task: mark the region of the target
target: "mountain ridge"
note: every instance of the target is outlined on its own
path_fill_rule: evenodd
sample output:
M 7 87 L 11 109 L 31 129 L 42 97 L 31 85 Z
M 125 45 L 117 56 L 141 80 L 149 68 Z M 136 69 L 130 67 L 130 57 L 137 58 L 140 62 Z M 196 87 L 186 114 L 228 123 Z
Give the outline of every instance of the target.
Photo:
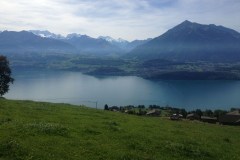
M 206 25 L 186 20 L 178 25 L 170 29 L 166 32 L 156 38 L 143 40 L 135 40 L 130 42 L 122 39 L 115 39 L 108 36 L 102 36 L 95 38 L 85 35 L 75 33 L 69 34 L 64 37 L 58 34 L 55 34 L 48 31 L 43 31 L 35 30 L 15 32 L 17 31 L 6 31 L 0 32 L 0 52 L 6 53 L 11 52 L 51 52 L 88 54 L 102 56 L 110 56 L 108 55 L 120 56 L 124 55 L 123 58 L 130 58 L 142 60 L 159 59 L 163 59 L 177 61 L 189 61 L 193 62 L 198 61 L 208 61 L 215 62 L 236 61 L 240 60 L 240 33 L 232 29 L 227 28 L 223 26 L 217 26 L 213 24 Z
M 56 39 L 65 40 L 65 41 L 72 38 L 79 38 L 83 36 L 86 36 L 90 38 L 94 39 L 98 41 L 100 39 L 104 40 L 108 42 L 112 45 L 113 45 L 118 48 L 122 50 L 122 52 L 124 52 L 126 53 L 130 51 L 134 48 L 147 42 L 153 38 L 151 38 L 140 40 L 136 39 L 132 41 L 124 40 L 126 39 L 118 38 L 116 39 L 109 36 L 100 36 L 96 38 L 94 38 L 85 34 L 71 33 L 65 36 L 63 36 L 60 34 L 58 34 L 52 33 L 46 30 L 47 31 L 35 30 L 29 30 L 29 32 L 31 32 L 39 36 L 43 37 Z
M 75 50 L 75 47 L 69 44 L 59 40 L 42 37 L 36 35 L 30 32 L 26 31 L 22 31 L 18 32 L 14 31 L 4 31 L 0 33 L 0 51 L 4 53 L 4 52 L 8 53 L 23 52 L 39 52 L 37 51 L 46 52 L 67 52 L 71 51 L 71 52 Z
M 43 53 L 54 52 L 62 53 L 66 52 L 71 53 L 85 54 L 101 56 L 118 56 L 124 54 L 132 49 L 131 43 L 127 41 L 120 38 L 116 40 L 110 37 L 112 41 L 104 39 L 103 37 L 95 38 L 89 36 L 76 33 L 72 33 L 65 36 L 58 34 L 53 33 L 46 30 L 45 31 L 37 30 L 31 30 L 29 31 L 6 31 L 0 32 L 0 52 L 5 53 L 32 53 L 30 52 L 38 53 L 45 52 Z M 134 46 L 140 45 L 140 43 L 136 45 Z

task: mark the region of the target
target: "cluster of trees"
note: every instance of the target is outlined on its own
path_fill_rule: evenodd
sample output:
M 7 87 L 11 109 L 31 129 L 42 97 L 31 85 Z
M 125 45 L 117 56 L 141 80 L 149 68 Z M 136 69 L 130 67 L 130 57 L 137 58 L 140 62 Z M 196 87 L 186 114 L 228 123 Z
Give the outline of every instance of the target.
M 104 110 L 118 111 L 123 112 L 127 111 L 128 114 L 130 114 L 145 115 L 147 113 L 146 109 L 144 105 L 135 106 L 131 105 L 125 106 L 119 106 L 121 107 L 116 106 L 108 107 L 107 103 L 104 107 Z
M 219 118 L 221 115 L 225 115 L 228 111 L 224 110 L 216 109 L 218 110 L 205 109 L 207 110 L 203 111 L 200 109 L 196 109 L 196 110 L 189 112 L 191 113 L 195 113 L 200 116 L 204 116 L 213 117 Z M 237 110 L 239 110 L 239 108 L 231 108 L 230 110 L 231 112 Z
M 3 95 L 9 91 L 9 87 L 12 82 L 13 84 L 14 79 L 11 76 L 11 70 L 9 66 L 9 63 L 6 57 L 0 55 L 0 97 L 4 96 Z

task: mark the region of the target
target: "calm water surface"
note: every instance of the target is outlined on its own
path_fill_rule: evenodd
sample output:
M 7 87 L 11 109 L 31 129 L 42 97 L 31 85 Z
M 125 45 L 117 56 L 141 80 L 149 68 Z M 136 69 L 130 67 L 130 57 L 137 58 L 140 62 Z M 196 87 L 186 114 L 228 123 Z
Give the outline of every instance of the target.
M 240 107 L 240 81 L 189 81 L 191 80 L 183 81 L 151 81 L 132 76 L 121 77 L 123 76 L 115 77 L 103 77 L 99 78 L 82 74 L 78 72 L 58 71 L 14 71 L 15 83 L 11 87 L 9 93 L 4 96 L 10 99 L 20 99 L 41 101 L 70 103 L 79 105 L 82 104 L 92 107 L 96 107 L 96 101 L 98 108 L 103 108 L 104 104 L 121 106 L 122 105 L 148 105 L 152 104 L 163 105 L 168 105 L 185 108 L 189 110 L 199 108 L 204 109 L 208 108 L 213 109 L 219 108 L 223 109 L 227 109 L 231 107 Z

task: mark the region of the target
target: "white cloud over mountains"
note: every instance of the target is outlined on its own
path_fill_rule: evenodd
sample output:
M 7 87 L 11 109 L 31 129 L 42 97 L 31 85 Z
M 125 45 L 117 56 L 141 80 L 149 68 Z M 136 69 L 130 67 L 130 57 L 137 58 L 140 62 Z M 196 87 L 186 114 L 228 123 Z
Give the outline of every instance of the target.
M 240 23 L 239 19 L 240 13 L 240 0 L 0 0 L 0 30 L 28 30 L 32 29 L 47 30 L 57 33 L 66 34 L 74 32 L 82 34 L 87 34 L 94 37 L 98 37 L 100 35 L 109 35 L 115 38 L 121 37 L 128 40 L 149 38 L 158 36 L 167 30 L 187 19 L 196 22 L 206 24 L 213 23 L 219 25 L 223 25 L 234 29 L 240 32 Z

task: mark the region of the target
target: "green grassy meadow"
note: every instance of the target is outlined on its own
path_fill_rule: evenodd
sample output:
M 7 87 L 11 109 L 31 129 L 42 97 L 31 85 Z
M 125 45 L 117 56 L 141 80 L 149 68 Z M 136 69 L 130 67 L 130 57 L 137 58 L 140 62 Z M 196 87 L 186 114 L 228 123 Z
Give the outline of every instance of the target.
M 76 106 L 65 104 L 58 104 L 27 101 L 19 101 L 0 99 L 0 160 L 18 160 L 22 159 L 31 160 L 80 160 L 139 160 L 211 160 L 215 159 L 220 160 L 240 160 L 240 126 L 223 126 L 215 124 L 210 124 L 193 121 L 172 121 L 163 117 L 146 117 L 93 109 L 81 106 Z

